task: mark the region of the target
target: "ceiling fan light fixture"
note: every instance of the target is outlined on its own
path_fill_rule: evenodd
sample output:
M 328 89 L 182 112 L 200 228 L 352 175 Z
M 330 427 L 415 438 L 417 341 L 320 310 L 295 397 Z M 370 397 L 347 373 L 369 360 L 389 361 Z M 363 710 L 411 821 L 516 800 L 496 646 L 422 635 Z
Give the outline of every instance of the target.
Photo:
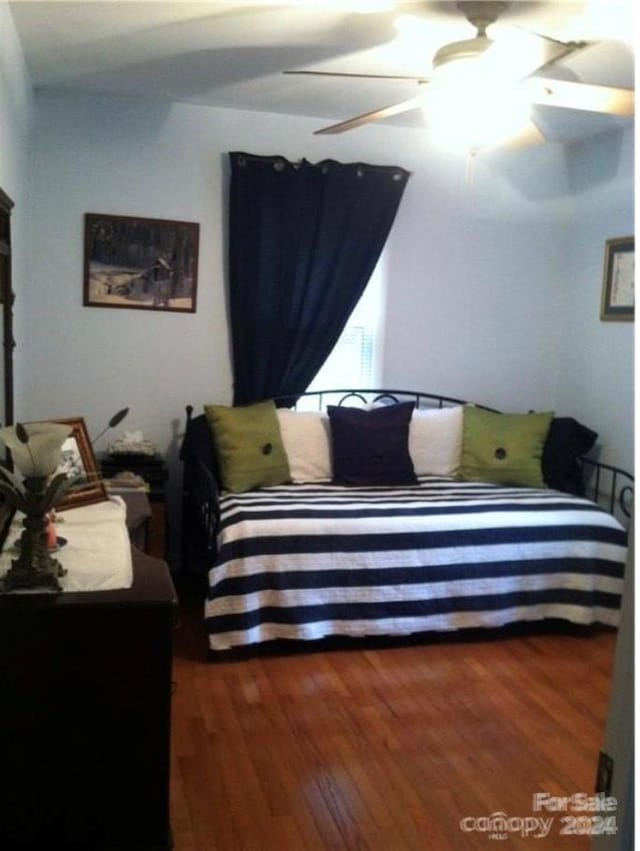
M 476 150 L 498 144 L 520 133 L 530 122 L 530 104 L 524 99 L 516 86 L 504 81 L 499 84 L 495 80 L 490 83 L 481 77 L 474 81 L 467 77 L 463 85 L 459 79 L 454 87 L 450 81 L 436 80 L 430 86 L 424 97 L 424 110 L 433 139 L 442 146 L 454 151 Z
M 458 9 L 464 13 L 469 21 L 477 30 L 475 37 L 446 44 L 437 50 L 432 59 L 433 77 L 436 82 L 446 79 L 447 85 L 451 85 L 454 79 L 463 84 L 473 83 L 478 73 L 486 77 L 495 77 L 499 80 L 504 74 L 505 69 L 503 63 L 497 63 L 495 57 L 499 44 L 486 35 L 486 30 L 510 4 L 506 2 L 480 2 L 476 0 L 457 3 Z
M 441 46 L 432 59 L 433 74 L 425 76 L 404 74 L 337 72 L 308 70 L 288 71 L 283 73 L 391 80 L 410 80 L 420 85 L 422 94 L 363 113 L 315 131 L 319 135 L 340 133 L 422 107 L 432 133 L 448 140 L 450 144 L 468 151 L 503 141 L 518 147 L 544 142 L 546 138 L 529 115 L 531 104 L 600 113 L 617 117 L 632 117 L 635 109 L 634 89 L 579 82 L 538 76 L 544 70 L 588 46 L 587 42 L 565 42 L 553 37 L 516 28 L 509 35 L 497 34 L 495 42 L 487 36 L 487 30 L 512 4 L 503 0 L 460 0 L 454 4 L 476 30 L 475 37 Z M 410 15 L 399 17 L 396 23 L 398 30 L 402 29 L 403 59 L 406 59 L 406 37 L 417 30 L 416 20 Z
M 485 51 L 478 53 L 459 53 L 434 67 L 434 73 L 429 88 L 430 93 L 440 101 L 447 101 L 450 108 L 458 108 L 461 103 L 472 103 L 477 99 L 483 100 L 503 98 L 515 89 L 515 84 L 501 73 L 500 69 L 486 59 L 492 54 Z M 488 42 L 491 46 L 491 40 L 484 38 Z

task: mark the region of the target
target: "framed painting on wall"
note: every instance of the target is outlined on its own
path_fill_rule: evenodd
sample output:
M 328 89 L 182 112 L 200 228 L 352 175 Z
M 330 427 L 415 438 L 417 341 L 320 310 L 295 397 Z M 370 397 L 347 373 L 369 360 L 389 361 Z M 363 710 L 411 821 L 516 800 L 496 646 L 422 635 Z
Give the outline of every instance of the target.
M 102 214 L 86 213 L 85 217 L 83 302 L 84 306 L 141 309 L 194 313 L 196 309 L 199 227 L 198 223 Z
M 635 256 L 633 236 L 610 239 L 606 241 L 605 250 L 601 312 L 601 320 L 633 321 L 635 296 L 634 269 Z

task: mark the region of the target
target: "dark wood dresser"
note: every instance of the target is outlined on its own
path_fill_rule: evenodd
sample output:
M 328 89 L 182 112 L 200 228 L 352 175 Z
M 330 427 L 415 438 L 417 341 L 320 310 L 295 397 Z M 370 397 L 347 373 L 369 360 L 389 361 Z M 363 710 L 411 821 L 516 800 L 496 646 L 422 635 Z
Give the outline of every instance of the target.
M 134 551 L 134 583 L 126 590 L 81 593 L 0 595 L 0 779 L 0 848 L 45 851 L 81 849 L 88 851 L 147 851 L 170 848 L 169 799 L 170 719 L 173 626 L 176 615 L 176 595 L 166 563 Z

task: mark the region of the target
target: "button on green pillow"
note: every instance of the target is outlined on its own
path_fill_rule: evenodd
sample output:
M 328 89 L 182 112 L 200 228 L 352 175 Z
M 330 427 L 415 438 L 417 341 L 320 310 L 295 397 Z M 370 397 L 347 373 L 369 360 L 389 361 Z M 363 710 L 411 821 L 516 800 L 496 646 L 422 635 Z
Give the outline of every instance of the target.
M 504 414 L 487 411 L 467 405 L 464 409 L 462 450 L 459 476 L 466 480 L 545 488 L 541 465 L 542 453 L 553 416 L 553 412 L 522 414 Z
M 263 486 L 277 485 L 290 480 L 289 464 L 282 440 L 275 405 L 271 400 L 250 405 L 235 407 L 210 404 L 204 406 L 205 415 L 214 438 L 223 489 L 234 492 L 242 492 Z

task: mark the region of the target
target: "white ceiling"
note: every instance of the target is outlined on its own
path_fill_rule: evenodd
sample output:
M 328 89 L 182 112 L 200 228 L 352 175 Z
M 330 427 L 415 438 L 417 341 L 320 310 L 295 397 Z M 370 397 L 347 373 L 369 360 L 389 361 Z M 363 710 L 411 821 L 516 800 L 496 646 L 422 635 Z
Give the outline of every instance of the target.
M 413 97 L 417 92 L 415 83 L 407 82 L 282 75 L 284 69 L 297 68 L 383 74 L 428 75 L 433 53 L 446 42 L 472 37 L 475 33 L 452 2 L 387 2 L 376 0 L 283 0 L 279 3 L 238 0 L 203 2 L 157 2 L 153 0 L 73 0 L 8 0 L 35 88 L 149 97 L 199 104 L 318 117 L 320 126 Z M 581 39 L 597 42 L 554 68 L 556 76 L 596 83 L 634 88 L 632 0 L 600 0 L 581 2 L 516 0 L 489 33 L 494 36 L 512 27 L 523 27 L 562 40 Z M 632 120 L 547 108 L 537 110 L 536 118 L 550 138 L 563 140 L 592 135 Z M 402 125 L 415 125 L 424 122 L 420 109 L 386 121 Z M 366 127 L 351 132 L 366 134 Z

